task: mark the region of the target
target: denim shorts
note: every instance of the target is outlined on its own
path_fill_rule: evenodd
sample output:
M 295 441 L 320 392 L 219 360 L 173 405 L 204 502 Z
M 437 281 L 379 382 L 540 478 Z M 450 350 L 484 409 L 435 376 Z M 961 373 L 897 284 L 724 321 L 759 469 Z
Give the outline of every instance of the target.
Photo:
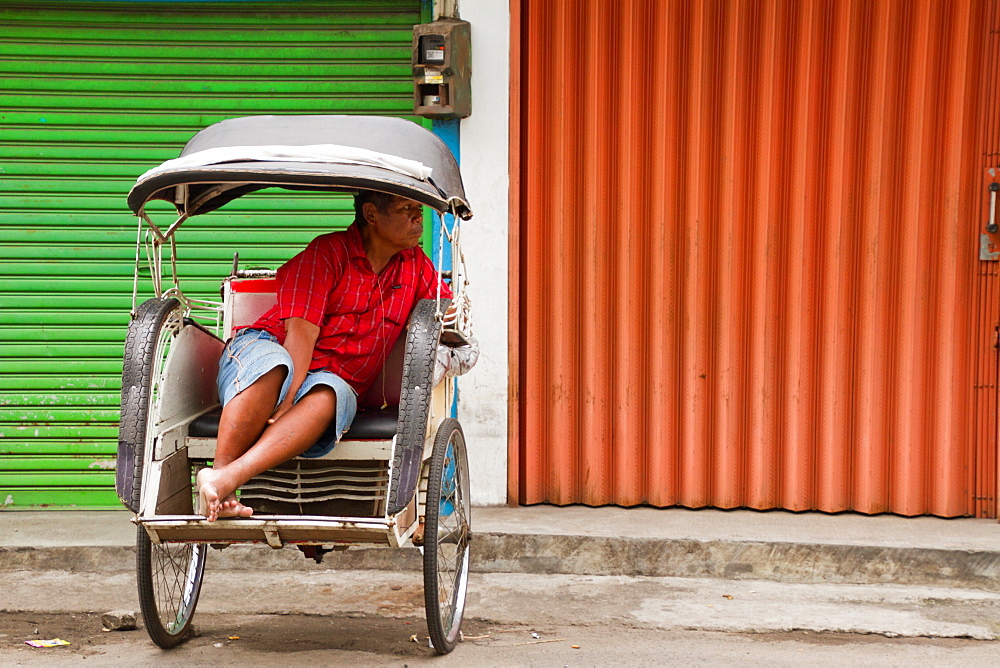
M 271 370 L 279 366 L 285 366 L 288 370 L 277 401 L 276 406 L 286 397 L 291 381 L 293 366 L 291 357 L 274 335 L 264 330 L 252 329 L 242 329 L 226 344 L 220 361 L 217 382 L 219 395 L 223 406 L 238 394 Z M 349 429 L 357 410 L 357 396 L 352 387 L 338 375 L 328 371 L 321 370 L 309 372 L 295 396 L 296 403 L 309 391 L 319 385 L 330 386 L 335 392 L 337 403 L 335 421 L 319 440 L 300 456 L 306 457 L 319 457 L 331 451 L 343 434 Z

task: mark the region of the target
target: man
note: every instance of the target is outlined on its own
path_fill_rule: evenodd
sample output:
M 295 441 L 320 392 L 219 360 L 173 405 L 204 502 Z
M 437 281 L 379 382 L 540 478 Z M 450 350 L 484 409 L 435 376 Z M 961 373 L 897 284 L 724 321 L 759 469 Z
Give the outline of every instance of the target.
M 234 491 L 254 476 L 299 455 L 318 457 L 330 451 L 353 420 L 359 396 L 373 383 L 418 300 L 437 296 L 439 278 L 429 258 L 417 246 L 424 230 L 422 205 L 407 198 L 364 190 L 355 197 L 355 221 L 346 231 L 322 235 L 278 270 L 277 304 L 251 327 L 241 330 L 228 342 L 220 361 L 219 392 L 223 407 L 213 468 L 199 471 L 197 481 L 199 495 L 198 512 L 214 522 L 218 517 L 249 517 L 254 510 L 238 502 Z M 334 422 L 337 438 L 323 445 L 316 442 Z M 451 298 L 451 290 L 442 283 L 441 296 Z

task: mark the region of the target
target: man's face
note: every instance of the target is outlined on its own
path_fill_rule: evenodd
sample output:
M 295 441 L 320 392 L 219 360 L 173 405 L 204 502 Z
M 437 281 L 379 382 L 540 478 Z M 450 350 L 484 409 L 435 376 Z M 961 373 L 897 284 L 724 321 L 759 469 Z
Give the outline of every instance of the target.
M 386 213 L 382 213 L 371 203 L 365 204 L 366 218 L 371 228 L 372 233 L 388 244 L 401 250 L 414 247 L 419 244 L 423 233 L 423 214 L 422 207 L 418 202 L 397 196 L 391 200 Z

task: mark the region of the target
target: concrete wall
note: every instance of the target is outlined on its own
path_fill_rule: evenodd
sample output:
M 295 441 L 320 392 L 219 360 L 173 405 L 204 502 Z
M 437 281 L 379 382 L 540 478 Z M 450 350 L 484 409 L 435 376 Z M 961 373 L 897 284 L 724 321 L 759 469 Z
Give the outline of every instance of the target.
M 508 257 L 509 221 L 508 202 L 509 52 L 510 14 L 507 0 L 460 0 L 459 17 L 471 23 L 473 53 L 472 86 L 473 114 L 461 122 L 461 164 L 466 192 L 476 216 L 462 227 L 463 249 L 468 267 L 475 333 L 481 344 L 481 357 L 476 367 L 460 379 L 459 416 L 468 441 L 473 504 L 496 505 L 506 503 L 508 386 Z

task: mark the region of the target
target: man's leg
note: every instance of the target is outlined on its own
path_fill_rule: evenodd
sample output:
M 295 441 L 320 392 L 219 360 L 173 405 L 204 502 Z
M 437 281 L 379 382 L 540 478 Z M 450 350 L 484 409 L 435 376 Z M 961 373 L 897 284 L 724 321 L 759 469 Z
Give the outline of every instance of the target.
M 238 394 L 225 405 L 220 420 L 217 444 L 214 460 L 214 468 L 218 468 L 232 462 L 248 450 L 260 437 L 279 398 L 281 388 L 287 373 L 287 368 L 279 365 L 266 373 L 242 392 Z M 252 515 L 253 510 L 239 502 L 234 491 L 223 500 L 219 513 L 220 517 L 248 517 Z
M 214 468 L 200 471 L 197 477 L 200 510 L 211 522 L 220 516 L 230 516 L 237 513 L 229 512 L 225 504 L 236 489 L 253 477 L 304 452 L 321 436 L 334 418 L 336 410 L 336 394 L 330 386 L 320 385 L 310 391 L 276 421 L 265 429 L 259 439 L 241 454 L 221 465 L 217 458 Z M 223 428 L 220 423 L 220 444 Z
M 283 382 L 287 374 L 287 367 L 279 366 L 270 370 L 244 390 L 231 399 L 225 406 L 220 419 L 216 451 L 214 460 L 216 467 L 223 466 L 235 460 L 247 451 L 260 438 L 277 403 Z

